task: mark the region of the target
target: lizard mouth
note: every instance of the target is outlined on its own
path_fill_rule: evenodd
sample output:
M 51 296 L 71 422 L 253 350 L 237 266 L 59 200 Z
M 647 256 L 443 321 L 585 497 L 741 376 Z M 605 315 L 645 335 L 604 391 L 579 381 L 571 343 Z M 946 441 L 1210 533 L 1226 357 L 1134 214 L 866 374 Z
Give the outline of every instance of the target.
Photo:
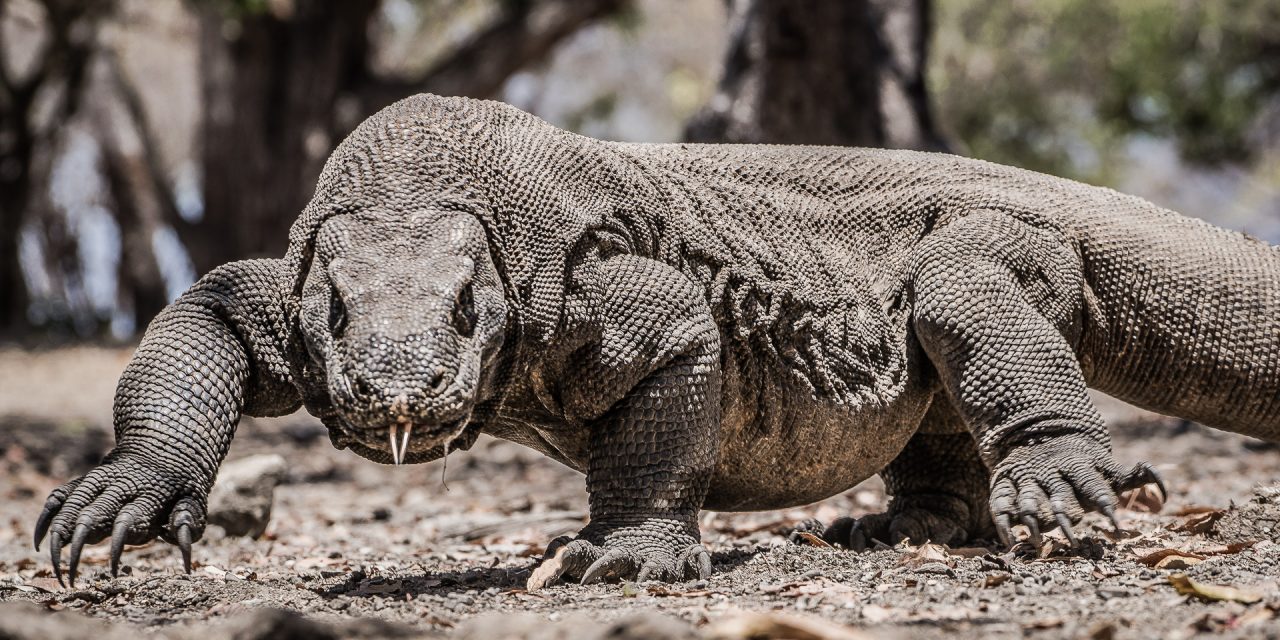
M 394 464 L 398 466 L 402 464 L 407 455 L 415 424 L 406 421 L 391 424 L 388 431 L 388 439 Z M 440 436 L 431 439 L 436 441 L 427 444 L 427 448 L 442 443 L 447 444 L 458 438 L 465 430 L 470 417 L 470 411 L 456 420 L 440 425 L 440 429 L 432 430 Z M 420 429 L 419 434 L 424 431 Z

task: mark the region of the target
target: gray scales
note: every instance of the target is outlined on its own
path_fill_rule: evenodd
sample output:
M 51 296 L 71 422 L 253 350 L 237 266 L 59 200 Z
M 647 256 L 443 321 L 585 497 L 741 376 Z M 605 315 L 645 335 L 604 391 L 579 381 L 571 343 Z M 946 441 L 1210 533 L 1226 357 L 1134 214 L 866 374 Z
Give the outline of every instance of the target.
M 710 554 L 699 544 L 698 511 L 775 509 L 817 501 L 880 472 L 893 499 L 886 513 L 836 521 L 823 535 L 851 549 L 906 538 L 952 543 L 996 534 L 1008 543 L 1012 524 L 1067 530 L 1088 510 L 1113 516 L 1119 491 L 1160 480 L 1147 464 L 1125 468 L 1114 461 L 1106 425 L 1085 391 L 1090 386 L 1150 409 L 1273 441 L 1280 435 L 1280 249 L 1110 190 L 952 155 L 833 147 L 608 143 L 568 133 L 505 104 L 421 95 L 395 104 L 367 120 L 332 154 L 282 258 L 232 262 L 210 272 L 153 320 L 118 386 L 113 413 L 117 444 L 98 468 L 52 492 L 36 525 L 36 545 L 48 534 L 55 570 L 68 543 L 73 581 L 83 545 L 111 538 L 113 573 L 123 546 L 159 537 L 180 546 L 186 563 L 206 524 L 206 498 L 241 415 L 277 416 L 303 407 L 324 422 L 334 445 L 380 463 L 433 461 L 487 433 L 534 448 L 586 475 L 591 520 L 576 537 L 553 540 L 531 588 L 569 577 L 679 580 L 710 573 Z

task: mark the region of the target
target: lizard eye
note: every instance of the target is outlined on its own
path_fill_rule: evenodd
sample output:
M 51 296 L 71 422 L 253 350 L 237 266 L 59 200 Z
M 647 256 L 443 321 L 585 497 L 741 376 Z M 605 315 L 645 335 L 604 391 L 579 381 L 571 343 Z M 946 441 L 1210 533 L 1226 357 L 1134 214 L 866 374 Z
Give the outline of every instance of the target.
M 472 337 L 477 319 L 474 307 L 474 301 L 472 285 L 468 282 L 459 293 L 453 308 L 452 323 L 455 330 L 463 337 Z
M 334 337 L 340 337 L 346 329 L 348 319 L 346 307 L 336 289 L 331 294 L 329 314 L 329 322 L 331 333 Z

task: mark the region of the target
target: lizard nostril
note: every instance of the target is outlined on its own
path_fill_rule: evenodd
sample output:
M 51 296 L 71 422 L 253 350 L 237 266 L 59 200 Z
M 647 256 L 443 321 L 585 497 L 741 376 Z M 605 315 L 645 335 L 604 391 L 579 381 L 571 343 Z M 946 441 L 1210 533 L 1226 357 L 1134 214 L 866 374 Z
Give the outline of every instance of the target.
M 442 368 L 438 368 L 434 372 L 430 382 L 431 389 L 434 393 L 438 394 L 444 391 L 447 385 L 446 371 Z
M 357 375 L 350 375 L 352 393 L 357 399 L 365 401 L 369 400 L 374 397 L 375 391 L 371 385 L 361 376 Z

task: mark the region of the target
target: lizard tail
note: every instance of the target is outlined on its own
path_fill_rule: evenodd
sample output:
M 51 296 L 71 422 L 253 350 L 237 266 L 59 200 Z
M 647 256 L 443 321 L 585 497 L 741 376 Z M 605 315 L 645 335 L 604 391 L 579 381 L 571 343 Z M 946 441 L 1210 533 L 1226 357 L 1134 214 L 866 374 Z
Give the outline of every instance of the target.
M 1080 351 L 1089 385 L 1144 408 L 1272 441 L 1280 441 L 1280 247 L 1162 209 L 1140 199 L 1104 190 L 1096 203 L 1071 213 L 1071 225 L 1078 233 L 1086 283 L 1086 318 Z

